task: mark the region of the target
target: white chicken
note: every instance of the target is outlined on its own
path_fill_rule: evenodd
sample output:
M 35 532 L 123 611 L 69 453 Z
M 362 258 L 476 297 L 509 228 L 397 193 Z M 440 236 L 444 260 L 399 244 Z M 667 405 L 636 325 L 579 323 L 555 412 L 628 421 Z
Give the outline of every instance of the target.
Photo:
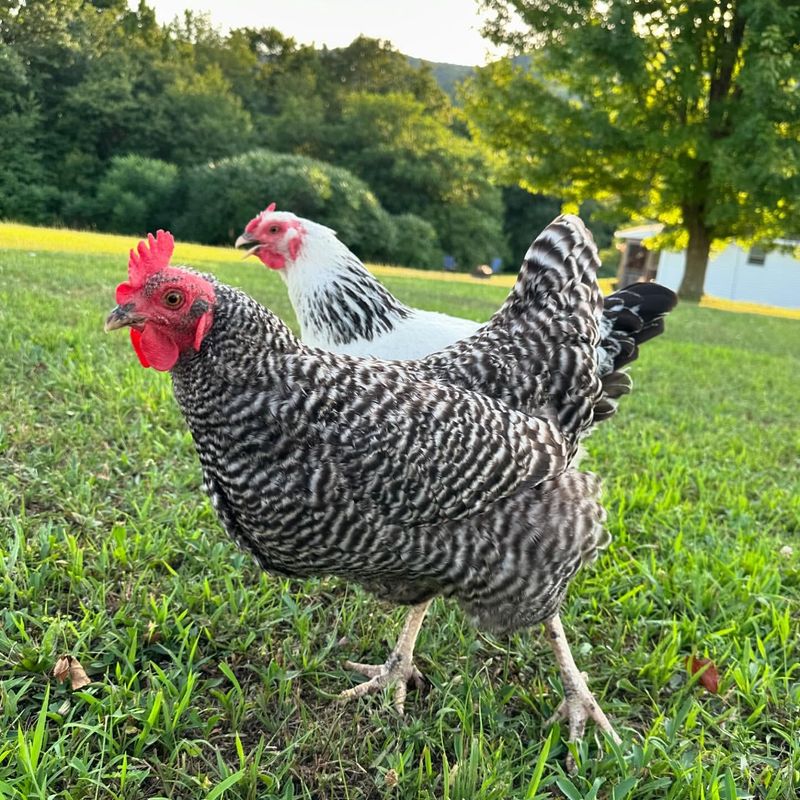
M 235 244 L 278 273 L 284 281 L 300 327 L 301 338 L 307 345 L 343 354 L 391 360 L 417 359 L 438 351 L 474 333 L 483 323 L 407 306 L 390 293 L 368 270 L 330 228 L 286 211 L 276 211 L 273 203 L 249 222 Z M 598 346 L 598 364 L 602 375 L 618 370 L 638 357 L 638 345 L 664 332 L 664 315 L 673 309 L 678 300 L 673 292 L 655 283 L 636 283 L 607 295 L 600 327 L 601 340 Z M 597 411 L 594 418 L 599 421 L 611 415 Z
M 284 211 L 276 211 L 273 204 L 249 223 L 236 242 L 236 247 L 245 247 L 268 267 L 277 271 L 285 283 L 300 326 L 302 340 L 310 346 L 355 356 L 403 360 L 424 357 L 474 333 L 482 323 L 406 306 L 385 289 L 330 228 Z

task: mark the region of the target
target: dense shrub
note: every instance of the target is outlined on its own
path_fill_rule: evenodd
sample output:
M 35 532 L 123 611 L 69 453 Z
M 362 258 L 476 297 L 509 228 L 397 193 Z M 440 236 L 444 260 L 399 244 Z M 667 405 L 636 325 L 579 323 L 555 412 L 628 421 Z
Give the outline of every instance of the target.
M 183 212 L 175 224 L 175 233 L 182 238 L 213 244 L 231 244 L 249 220 L 272 201 L 279 207 L 333 228 L 342 240 L 362 258 L 386 261 L 391 260 L 395 226 L 366 184 L 346 170 L 315 159 L 300 156 L 279 154 L 266 150 L 255 150 L 250 152 L 186 170 L 183 182 L 181 205 Z
M 122 233 L 140 234 L 160 228 L 167 228 L 171 223 L 171 205 L 174 199 L 178 180 L 178 167 L 160 160 L 135 155 L 114 157 L 100 181 L 92 210 L 96 225 L 102 229 Z
M 501 225 L 501 197 L 498 190 L 486 192 L 472 204 L 447 203 L 431 209 L 430 218 L 437 231 L 444 251 L 455 256 L 459 270 L 470 270 L 481 264 L 490 264 L 495 257 L 501 258 L 504 263 L 508 263 L 510 256 L 508 246 L 502 234 Z
M 431 269 L 441 269 L 443 262 L 443 252 L 440 246 L 435 228 L 431 223 L 411 213 L 392 216 L 395 227 L 394 241 L 390 257 L 391 263 L 407 266 Z

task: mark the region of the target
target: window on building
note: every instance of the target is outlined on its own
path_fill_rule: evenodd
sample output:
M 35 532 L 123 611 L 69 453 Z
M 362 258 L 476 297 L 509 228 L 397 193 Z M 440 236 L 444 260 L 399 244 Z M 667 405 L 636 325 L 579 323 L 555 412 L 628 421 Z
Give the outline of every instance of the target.
M 748 254 L 747 261 L 747 265 L 752 265 L 763 266 L 768 252 L 762 246 L 752 246 Z

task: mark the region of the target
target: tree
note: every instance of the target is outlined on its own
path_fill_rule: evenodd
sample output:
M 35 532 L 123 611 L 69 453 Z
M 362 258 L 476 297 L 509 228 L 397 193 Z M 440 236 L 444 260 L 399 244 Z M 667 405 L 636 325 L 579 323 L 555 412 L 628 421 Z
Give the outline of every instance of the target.
M 404 213 L 392 217 L 395 227 L 396 234 L 390 256 L 392 263 L 405 266 L 435 269 L 441 268 L 443 260 L 443 253 L 440 247 L 436 230 L 432 224 L 411 213 Z
M 242 28 L 223 34 L 207 16 L 188 11 L 169 25 L 160 25 L 147 1 L 111 0 L 10 0 L 0 4 L 0 114 L 0 214 L 33 221 L 137 230 L 163 206 L 161 195 L 170 196 L 169 217 L 181 221 L 195 237 L 220 241 L 277 186 L 277 202 L 313 218 L 329 219 L 347 242 L 371 259 L 436 262 L 443 247 L 467 267 L 506 253 L 500 192 L 487 176 L 486 152 L 475 144 L 427 65 L 417 69 L 387 42 L 360 37 L 344 48 L 319 50 L 299 43 L 271 28 Z M 256 159 L 260 187 L 240 197 L 236 195 L 252 179 L 238 173 L 229 158 L 261 146 L 267 146 L 273 155 Z M 200 187 L 198 174 L 219 190 L 220 202 Z M 316 159 L 275 162 L 275 151 Z M 211 208 L 219 212 L 218 219 L 192 227 L 192 219 L 207 219 Z M 149 170 L 164 171 L 164 184 L 147 178 Z M 330 209 L 335 195 L 343 211 L 334 221 Z M 234 176 L 239 185 L 220 186 L 220 175 Z M 399 227 L 420 241 L 397 240 Z M 181 176 L 176 182 L 173 170 L 146 159 L 174 165 Z M 134 187 L 139 176 L 144 184 L 138 197 Z
M 163 155 L 168 160 L 184 166 L 241 152 L 251 143 L 252 125 L 250 115 L 243 107 L 241 100 L 232 93 L 229 85 L 219 69 L 213 66 L 201 73 L 193 73 L 180 77 L 166 89 L 164 97 L 167 103 L 167 117 L 171 120 L 168 151 Z
M 12 2 L 13 11 L 4 8 L 0 20 L 0 38 L 5 52 L 13 54 L 13 58 L 24 67 L 26 104 L 36 111 L 36 128 L 23 135 L 29 136 L 24 146 L 36 151 L 34 160 L 46 165 L 52 194 L 57 196 L 61 187 L 61 175 L 72 170 L 72 142 L 81 136 L 81 120 L 73 120 L 74 125 L 68 126 L 63 115 L 64 100 L 83 78 L 88 61 L 107 38 L 108 26 L 104 15 L 96 13 L 93 6 L 88 7 L 80 0 L 29 0 L 25 2 Z M 16 159 L 4 149 L 0 158 L 12 165 Z M 35 220 L 35 215 L 25 215 L 27 219 Z
M 0 219 L 22 219 L 39 222 L 44 220 L 48 203 L 54 199 L 55 192 L 48 186 L 46 169 L 39 148 L 40 111 L 30 91 L 29 78 L 24 63 L 10 48 L 0 46 L 0 131 Z
M 494 15 L 484 32 L 496 43 L 504 43 L 530 55 L 527 63 L 498 62 L 481 71 L 466 90 L 466 107 L 476 135 L 497 150 L 500 173 L 530 190 L 557 196 L 574 203 L 591 198 L 613 205 L 618 212 L 665 222 L 665 243 L 687 246 L 686 267 L 680 295 L 695 300 L 701 295 L 711 244 L 733 237 L 746 241 L 768 240 L 800 231 L 800 25 L 800 4 L 795 0 L 696 0 L 680 4 L 655 0 L 483 0 Z
M 355 173 L 369 184 L 387 210 L 395 214 L 411 212 L 427 220 L 437 230 L 441 247 L 463 266 L 472 267 L 496 256 L 507 257 L 507 245 L 502 229 L 502 201 L 500 192 L 489 180 L 485 152 L 472 141 L 454 133 L 448 125 L 448 115 L 430 113 L 423 102 L 406 93 L 377 93 L 357 92 L 343 98 L 340 120 L 330 134 L 337 140 L 336 161 Z
M 366 37 L 362 35 L 353 40 L 347 47 L 323 50 L 320 55 L 323 74 L 327 81 L 331 95 L 347 94 L 361 92 L 380 94 L 399 93 L 410 94 L 430 111 L 443 110 L 449 107 L 449 101 L 445 92 L 438 84 L 430 68 L 425 63 L 415 67 L 410 64 L 408 58 L 393 47 L 390 42 Z
M 560 212 L 561 202 L 558 198 L 532 194 L 518 186 L 507 186 L 502 189 L 504 209 L 504 230 L 510 246 L 513 260 L 504 265 L 508 271 L 517 271 L 532 241 Z

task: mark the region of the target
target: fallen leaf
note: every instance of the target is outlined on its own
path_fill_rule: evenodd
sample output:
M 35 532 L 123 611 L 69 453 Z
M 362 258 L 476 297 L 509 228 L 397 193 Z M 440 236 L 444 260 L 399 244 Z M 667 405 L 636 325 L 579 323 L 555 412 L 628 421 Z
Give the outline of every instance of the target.
M 57 661 L 53 670 L 53 677 L 60 683 L 64 682 L 69 677 L 69 656 L 62 656 Z
M 63 655 L 57 661 L 53 670 L 53 676 L 58 682 L 63 683 L 69 678 L 72 691 L 78 690 L 92 683 L 78 659 L 70 655 Z
M 692 675 L 704 670 L 698 679 L 698 681 L 708 692 L 716 694 L 718 690 L 719 675 L 716 666 L 713 661 L 709 659 L 691 656 L 687 658 L 687 665 Z

